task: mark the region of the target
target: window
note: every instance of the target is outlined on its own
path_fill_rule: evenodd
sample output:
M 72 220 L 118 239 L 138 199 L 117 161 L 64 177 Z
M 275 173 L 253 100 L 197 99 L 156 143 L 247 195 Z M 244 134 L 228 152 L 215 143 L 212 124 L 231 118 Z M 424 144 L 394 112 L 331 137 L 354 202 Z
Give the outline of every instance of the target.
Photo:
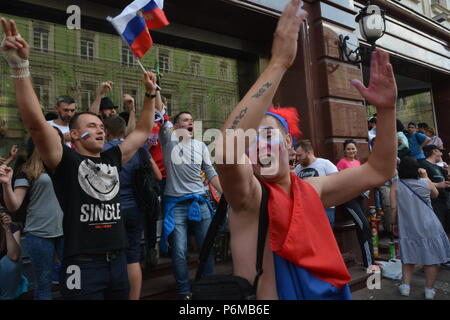
M 222 80 L 229 80 L 229 65 L 227 62 L 223 61 L 221 61 L 219 67 L 219 79 Z
M 82 110 L 88 110 L 90 107 L 96 96 L 96 85 L 91 83 L 86 82 L 82 82 L 81 85 L 81 106 Z
M 191 56 L 190 63 L 190 71 L 193 75 L 197 76 L 200 76 L 201 74 L 201 57 L 199 56 Z
M 164 97 L 166 101 L 165 102 L 167 113 L 168 115 L 172 115 L 177 113 L 173 105 L 173 101 L 172 94 L 166 93 L 165 93 L 162 95 L 163 101 L 164 103 Z
M 122 45 L 122 65 L 127 66 L 131 66 L 136 64 L 136 59 L 134 55 L 131 51 L 128 46 L 124 45 Z
M 219 105 L 223 113 L 222 115 L 223 119 L 227 119 L 230 113 L 231 113 L 235 106 L 235 99 L 231 96 L 226 94 L 222 94 L 219 99 Z
M 170 57 L 169 50 L 165 49 L 159 49 L 158 56 L 158 63 L 160 72 L 165 73 L 169 72 L 170 69 L 169 65 L 170 61 Z
M 446 8 L 447 7 L 447 3 L 445 2 L 448 0 L 431 0 L 431 5 L 436 5 L 436 4 Z
M 37 25 L 33 25 L 33 48 L 38 51 L 44 52 L 48 52 L 49 50 L 49 42 L 50 34 L 49 27 L 41 24 L 35 24 Z
M 46 109 L 50 108 L 50 79 L 46 78 L 38 77 L 34 77 L 33 80 L 33 86 L 41 105 Z
M 192 97 L 192 104 L 196 111 L 196 113 L 198 120 L 204 120 L 207 118 L 207 114 L 206 109 L 204 95 L 200 94 L 194 94 Z
M 94 46 L 95 42 L 94 39 L 94 35 L 84 34 L 80 36 L 80 56 L 84 59 L 89 60 L 93 60 L 94 58 Z

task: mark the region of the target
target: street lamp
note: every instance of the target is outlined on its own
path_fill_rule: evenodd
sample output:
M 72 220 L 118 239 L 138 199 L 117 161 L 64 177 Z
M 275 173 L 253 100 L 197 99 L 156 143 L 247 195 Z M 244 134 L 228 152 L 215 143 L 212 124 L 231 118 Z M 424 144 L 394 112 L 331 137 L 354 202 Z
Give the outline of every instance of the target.
M 371 5 L 369 2 L 367 7 L 363 8 L 356 17 L 355 21 L 359 23 L 360 31 L 363 37 L 371 46 L 371 48 L 367 48 L 362 46 L 352 49 L 348 42 L 350 39 L 349 35 L 344 36 L 340 34 L 340 45 L 342 52 L 343 58 L 347 61 L 354 63 L 360 63 L 366 60 L 366 59 L 375 48 L 375 42 L 384 35 L 386 28 L 386 23 L 384 10 L 375 5 Z

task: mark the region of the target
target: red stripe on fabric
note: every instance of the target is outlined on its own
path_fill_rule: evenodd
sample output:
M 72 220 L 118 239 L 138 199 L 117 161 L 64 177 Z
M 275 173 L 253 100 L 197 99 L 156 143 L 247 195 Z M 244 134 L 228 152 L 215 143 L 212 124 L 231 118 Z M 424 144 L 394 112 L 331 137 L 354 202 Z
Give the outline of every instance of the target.
M 148 29 L 144 29 L 134 41 L 130 47 L 130 49 L 134 52 L 138 59 L 141 59 L 149 49 L 150 49 L 153 44 L 153 42 L 149 32 L 148 33 Z
M 316 277 L 340 289 L 352 279 L 346 267 L 319 196 L 312 186 L 298 178 L 295 174 L 291 173 L 291 191 L 293 199 L 285 193 L 279 185 L 271 184 L 264 182 L 270 191 L 268 208 L 269 212 L 269 228 L 271 249 L 280 256 L 297 265 L 304 268 Z
M 163 10 L 159 8 L 155 8 L 154 10 L 147 12 L 143 12 L 144 17 L 146 21 L 147 26 L 150 30 L 164 27 L 170 24 L 166 17 L 164 12 Z

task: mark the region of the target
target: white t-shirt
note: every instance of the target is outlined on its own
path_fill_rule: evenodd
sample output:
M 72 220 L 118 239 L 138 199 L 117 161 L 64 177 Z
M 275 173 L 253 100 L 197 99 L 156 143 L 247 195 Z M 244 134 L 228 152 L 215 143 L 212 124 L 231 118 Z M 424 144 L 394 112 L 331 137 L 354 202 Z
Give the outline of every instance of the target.
M 330 161 L 326 159 L 321 158 L 317 158 L 314 162 L 309 165 L 305 167 L 301 166 L 301 164 L 297 165 L 294 171 L 296 175 L 302 179 L 310 177 L 328 176 L 329 175 L 338 172 L 337 167 Z
M 58 128 L 62 133 L 63 135 L 70 132 L 69 126 L 62 126 L 55 123 L 54 120 L 49 120 L 51 121 L 47 121 L 48 123 L 54 127 Z M 66 145 L 69 147 L 71 147 L 71 142 L 66 142 Z

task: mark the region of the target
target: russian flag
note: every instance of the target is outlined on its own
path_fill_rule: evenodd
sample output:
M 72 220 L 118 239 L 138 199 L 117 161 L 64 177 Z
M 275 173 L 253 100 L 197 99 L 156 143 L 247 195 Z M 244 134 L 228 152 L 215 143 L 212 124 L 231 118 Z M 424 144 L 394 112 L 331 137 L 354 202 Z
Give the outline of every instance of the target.
M 279 299 L 286 300 L 296 300 L 311 299 L 315 300 L 328 299 L 351 300 L 351 295 L 348 283 L 351 279 L 341 254 L 321 201 L 320 197 L 312 186 L 291 173 L 291 192 L 287 193 L 277 184 L 264 183 L 269 190 L 268 210 L 269 216 L 269 228 L 270 246 L 273 252 L 277 291 Z
M 141 59 L 152 46 L 153 42 L 147 27 L 144 17 L 136 13 L 148 4 L 148 0 L 135 0 L 123 10 L 121 14 L 113 18 L 107 16 L 107 19 L 114 27 L 119 34 L 128 45 L 137 58 Z
M 164 2 L 163 0 L 150 0 L 141 10 L 146 20 L 147 26 L 150 30 L 160 28 L 169 25 L 169 21 L 167 19 L 163 10 Z

